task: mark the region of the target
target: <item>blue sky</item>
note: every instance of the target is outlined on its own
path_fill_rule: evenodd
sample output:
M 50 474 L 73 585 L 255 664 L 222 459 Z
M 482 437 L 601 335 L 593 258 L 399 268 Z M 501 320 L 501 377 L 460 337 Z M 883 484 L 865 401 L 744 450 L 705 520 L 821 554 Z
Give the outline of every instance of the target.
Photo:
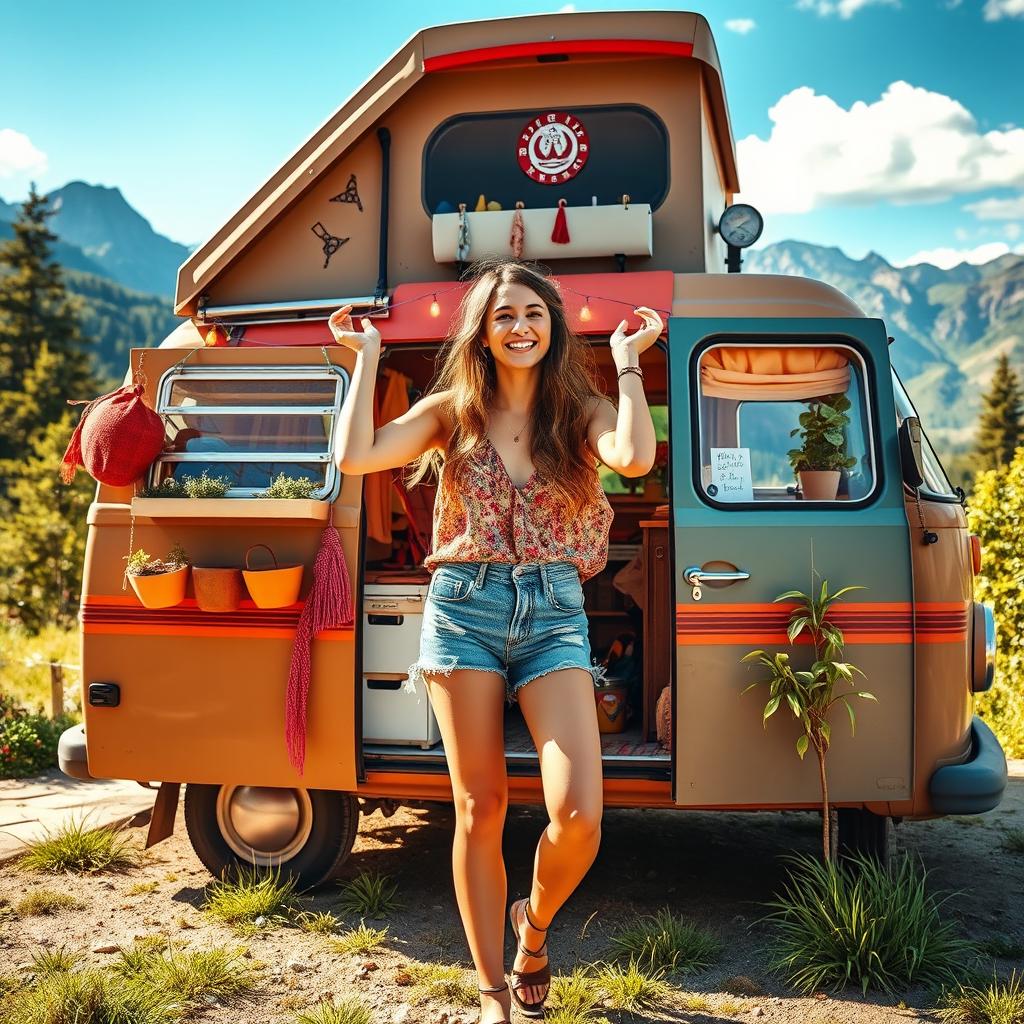
M 1017 68 L 1024 50 L 1024 0 L 713 0 L 696 4 L 560 3 L 502 0 L 493 8 L 460 0 L 380 2 L 363 7 L 337 2 L 175 2 L 82 4 L 79 0 L 19 0 L 4 5 L 0 32 L 0 198 L 22 200 L 32 179 L 44 192 L 76 179 L 114 187 L 163 234 L 189 245 L 205 240 L 378 67 L 423 24 L 561 10 L 674 8 L 700 11 L 710 22 L 719 48 L 739 158 L 742 196 L 765 211 L 766 227 L 759 246 L 788 237 L 838 247 L 857 258 L 874 249 L 893 263 L 983 261 L 1009 250 L 1024 251 L 1024 84 Z

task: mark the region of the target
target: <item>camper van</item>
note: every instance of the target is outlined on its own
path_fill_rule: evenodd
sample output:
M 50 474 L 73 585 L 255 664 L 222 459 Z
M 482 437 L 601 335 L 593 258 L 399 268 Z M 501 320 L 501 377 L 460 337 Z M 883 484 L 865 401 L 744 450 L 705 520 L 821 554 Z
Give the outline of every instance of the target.
M 811 647 L 787 644 L 788 590 L 855 585 L 832 614 L 875 702 L 858 701 L 855 737 L 843 715 L 834 724 L 828 767 L 841 847 L 884 855 L 894 821 L 983 812 L 998 805 L 1006 782 L 1006 760 L 992 732 L 973 712 L 973 695 L 991 686 L 996 641 L 992 610 L 971 596 L 983 554 L 966 521 L 963 494 L 951 485 L 892 366 L 886 325 L 835 288 L 811 279 L 743 273 L 742 252 L 762 230 L 758 211 L 732 201 L 740 186 L 722 72 L 708 22 L 695 12 L 561 13 L 448 25 L 419 31 L 330 117 L 179 270 L 174 308 L 183 321 L 157 348 L 132 350 L 128 373 L 166 424 L 165 448 L 133 487 L 99 486 L 90 510 L 80 613 L 84 723 L 61 738 L 60 767 L 73 778 L 135 780 L 157 790 L 147 846 L 172 834 L 181 793 L 188 834 L 199 858 L 215 875 L 236 862 L 281 866 L 308 887 L 337 875 L 353 847 L 361 813 L 452 800 L 445 754 L 423 685 L 408 686 L 432 575 L 422 567 L 431 545 L 432 484 L 406 488 L 400 471 L 355 476 L 339 472 L 331 442 L 356 355 L 333 342 L 326 318 L 344 303 L 373 318 L 383 336 L 374 426 L 398 416 L 428 388 L 471 261 L 515 251 L 546 266 L 593 349 L 610 397 L 618 393 L 608 336 L 641 303 L 661 311 L 666 334 L 640 358 L 666 467 L 640 481 L 598 468 L 614 512 L 607 567 L 584 584 L 602 739 L 605 806 L 711 811 L 821 809 L 817 764 L 794 755 L 798 723 L 780 714 L 762 726 L 763 699 L 742 693 L 758 671 L 740 660 L 750 649 L 790 650 L 796 663 Z M 303 768 L 297 772 L 286 749 L 286 692 L 296 631 L 325 531 L 337 531 L 351 583 L 353 619 L 313 637 Z M 187 554 L 193 579 L 177 604 L 147 608 L 125 584 L 125 556 L 139 548 L 161 556 L 179 544 Z M 276 601 L 250 586 L 237 601 L 212 604 L 196 594 L 197 567 L 241 568 L 256 576 L 272 567 L 302 567 L 299 591 Z M 793 472 L 800 416 L 825 405 L 836 415 L 842 465 L 818 475 Z M 505 749 L 512 803 L 542 803 L 538 758 L 517 707 L 505 711 Z M 181 482 L 205 474 L 229 481 L 223 497 L 183 496 Z M 264 491 L 283 476 L 302 491 Z

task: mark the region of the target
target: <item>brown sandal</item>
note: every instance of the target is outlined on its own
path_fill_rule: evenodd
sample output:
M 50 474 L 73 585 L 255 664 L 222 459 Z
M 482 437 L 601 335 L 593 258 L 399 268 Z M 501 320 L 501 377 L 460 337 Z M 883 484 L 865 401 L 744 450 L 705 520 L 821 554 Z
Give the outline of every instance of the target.
M 511 996 L 525 1016 L 535 1018 L 544 1017 L 544 1006 L 550 987 L 551 980 L 550 967 L 547 963 L 542 967 L 531 971 L 521 972 L 514 970 L 510 973 L 511 985 Z M 520 940 L 516 917 L 516 904 L 523 904 L 527 923 L 536 931 L 546 932 L 548 928 L 540 928 L 534 924 L 529 911 L 529 896 L 512 904 L 509 914 L 510 921 L 518 949 L 527 956 L 535 957 L 546 955 L 547 939 L 544 940 L 540 949 L 536 951 L 528 950 Z M 520 999 L 515 990 L 532 986 L 548 986 L 544 997 L 536 1003 L 528 1003 Z
M 507 982 L 500 985 L 502 986 L 485 988 L 486 987 L 479 987 L 479 991 L 482 993 L 496 993 L 504 991 L 508 988 Z M 511 1024 L 511 1020 L 506 1019 L 496 1022 L 496 1024 Z

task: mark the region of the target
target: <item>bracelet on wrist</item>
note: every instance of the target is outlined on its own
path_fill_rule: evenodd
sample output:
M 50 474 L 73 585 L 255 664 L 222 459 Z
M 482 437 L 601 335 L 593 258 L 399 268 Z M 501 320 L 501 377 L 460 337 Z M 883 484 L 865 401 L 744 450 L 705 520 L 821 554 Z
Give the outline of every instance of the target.
M 634 373 L 640 377 L 641 381 L 643 380 L 643 373 L 639 366 L 627 366 L 620 368 L 617 374 L 617 378 L 621 378 L 625 373 Z

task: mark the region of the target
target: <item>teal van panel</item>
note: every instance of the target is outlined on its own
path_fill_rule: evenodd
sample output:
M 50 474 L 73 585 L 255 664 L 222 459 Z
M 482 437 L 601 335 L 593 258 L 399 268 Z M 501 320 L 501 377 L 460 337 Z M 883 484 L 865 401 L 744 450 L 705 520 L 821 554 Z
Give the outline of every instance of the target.
M 794 749 L 801 730 L 790 713 L 778 712 L 763 729 L 761 718 L 768 687 L 740 694 L 762 671 L 739 661 L 751 649 L 786 650 L 797 667 L 810 667 L 812 648 L 804 644 L 789 646 L 785 634 L 789 608 L 773 599 L 784 590 L 818 588 L 826 578 L 832 590 L 855 584 L 868 588 L 851 593 L 835 606 L 835 620 L 846 636 L 846 658 L 866 673 L 856 687 L 874 693 L 878 702 L 852 699 L 857 719 L 856 736 L 851 736 L 845 708 L 836 704 L 828 763 L 830 799 L 848 804 L 908 798 L 912 790 L 914 698 L 910 531 L 904 505 L 887 338 L 882 322 L 872 319 L 671 318 L 669 328 L 669 353 L 676 650 L 674 780 L 676 803 L 685 806 L 808 806 L 821 802 L 818 768 L 812 752 L 801 762 Z M 856 350 L 865 363 L 866 405 L 874 457 L 875 487 L 858 501 L 822 504 L 783 500 L 764 507 L 716 504 L 700 491 L 699 425 L 695 412 L 698 356 L 706 347 L 717 344 L 844 344 Z M 688 566 L 743 570 L 749 579 L 703 585 L 699 601 L 682 577 Z

